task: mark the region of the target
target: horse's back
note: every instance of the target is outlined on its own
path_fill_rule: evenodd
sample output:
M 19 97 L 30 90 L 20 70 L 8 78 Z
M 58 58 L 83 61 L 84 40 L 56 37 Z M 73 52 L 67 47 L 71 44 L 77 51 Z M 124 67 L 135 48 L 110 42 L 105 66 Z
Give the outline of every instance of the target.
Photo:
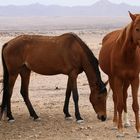
M 13 39 L 6 44 L 9 44 L 5 47 L 4 52 L 5 59 L 8 67 L 11 67 L 16 69 L 24 64 L 25 65 L 30 69 L 36 72 L 41 74 L 50 75 L 62 73 L 66 74 L 74 68 L 72 67 L 80 67 L 81 63 L 80 62 L 81 55 L 80 53 L 81 47 L 78 46 L 80 46 L 75 39 L 72 34 L 67 34 L 66 34 L 59 36 L 48 36 L 28 35 L 24 35 L 17 37 Z
M 110 75 L 111 71 L 111 59 L 112 51 L 116 43 L 116 41 L 120 33 L 120 30 L 115 30 L 117 31 L 114 31 L 106 35 L 103 39 L 102 43 L 102 47 L 100 51 L 99 58 L 99 63 L 102 70 L 108 75 Z

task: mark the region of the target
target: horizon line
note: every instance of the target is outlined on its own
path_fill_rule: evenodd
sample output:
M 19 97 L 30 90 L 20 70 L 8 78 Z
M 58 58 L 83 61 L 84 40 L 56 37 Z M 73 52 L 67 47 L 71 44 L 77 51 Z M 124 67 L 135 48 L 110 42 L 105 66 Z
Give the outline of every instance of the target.
M 39 4 L 37 5 L 50 6 L 56 6 L 69 7 L 85 6 L 91 6 L 103 0 L 98 0 L 100 1 L 97 1 L 92 4 L 86 4 L 88 5 L 83 4 L 77 5 L 78 4 L 74 5 L 70 5 L 70 6 L 66 4 L 62 5 L 64 4 L 46 4 L 38 2 L 26 4 L 3 4 L 1 5 L 0 3 L 0 6 L 4 6 L 2 7 L 7 6 L 26 6 L 35 5 Z M 123 2 L 119 3 L 115 3 L 108 0 L 106 1 L 112 4 L 118 5 L 125 4 L 129 6 L 140 6 L 140 5 L 134 5 L 129 3 Z

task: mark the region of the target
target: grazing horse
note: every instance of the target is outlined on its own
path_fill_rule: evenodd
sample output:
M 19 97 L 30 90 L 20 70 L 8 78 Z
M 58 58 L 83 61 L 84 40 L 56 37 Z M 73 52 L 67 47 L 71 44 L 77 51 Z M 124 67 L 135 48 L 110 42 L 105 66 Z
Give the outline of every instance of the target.
M 99 56 L 99 63 L 102 70 L 108 75 L 111 88 L 113 92 L 114 108 L 114 117 L 113 121 L 118 127 L 119 132 L 117 136 L 124 136 L 123 130 L 122 119 L 122 111 L 127 112 L 126 100 L 127 98 L 127 90 L 130 84 L 132 89 L 132 94 L 133 100 L 132 107 L 135 114 L 136 124 L 136 129 L 138 134 L 137 137 L 140 137 L 139 115 L 139 113 L 138 94 L 139 82 L 140 62 L 140 14 L 133 14 L 129 12 L 130 18 L 131 16 L 132 21 L 129 25 L 122 29 L 114 31 L 106 35 L 103 40 L 102 45 Z
M 106 121 L 106 97 L 107 93 L 105 85 L 101 79 L 100 73 L 98 65 L 98 61 L 91 51 L 87 46 L 76 34 L 71 33 L 67 33 L 59 36 L 50 36 L 28 35 L 22 35 L 15 38 L 11 40 L 4 45 L 2 49 L 3 74 L 3 95 L 1 111 L 1 118 L 6 107 L 7 111 L 7 116 L 9 119 L 9 121 L 13 121 L 14 119 L 11 112 L 11 98 L 14 85 L 18 75 L 22 76 L 21 77 L 21 89 L 20 91 L 26 104 L 29 111 L 31 117 L 37 119 L 38 117 L 36 113 L 33 108 L 28 95 L 28 88 L 30 76 L 31 71 L 44 75 L 50 75 L 63 74 L 68 75 L 68 80 L 66 92 L 66 96 L 63 110 L 66 118 L 72 117 L 71 116 L 68 109 L 69 105 L 69 101 L 72 91 L 73 95 L 73 98 L 75 106 L 75 114 L 77 122 L 83 120 L 80 114 L 79 110 L 78 101 L 79 99 L 77 87 L 77 78 L 80 73 L 84 71 L 86 74 L 89 84 L 91 92 L 90 97 L 90 101 L 97 115 L 99 120 Z

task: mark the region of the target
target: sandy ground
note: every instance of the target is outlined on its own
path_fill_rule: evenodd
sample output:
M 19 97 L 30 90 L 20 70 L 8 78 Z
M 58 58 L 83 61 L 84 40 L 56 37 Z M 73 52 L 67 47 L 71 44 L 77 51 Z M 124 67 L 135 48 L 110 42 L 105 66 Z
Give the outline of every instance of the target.
M 30 82 L 30 86 L 29 90 L 30 94 L 30 98 L 34 108 L 41 119 L 40 121 L 34 121 L 29 119 L 29 115 L 28 111 L 20 94 L 20 76 L 18 78 L 15 85 L 13 94 L 12 99 L 12 111 L 16 121 L 11 124 L 6 121 L 2 121 L 0 125 L 0 140 L 108 140 L 112 140 L 119 139 L 116 136 L 117 130 L 112 130 L 113 122 L 112 124 L 113 110 L 112 93 L 110 93 L 107 102 L 107 114 L 108 118 L 106 122 L 101 122 L 97 119 L 96 114 L 93 109 L 89 101 L 89 92 L 90 94 L 88 83 L 86 77 L 84 73 L 80 74 L 78 78 L 79 102 L 79 104 L 81 115 L 84 119 L 84 124 L 77 124 L 75 120 L 74 111 L 74 107 L 72 97 L 70 103 L 70 112 L 73 118 L 71 121 L 65 120 L 63 112 L 63 107 L 67 80 L 67 76 L 62 75 L 50 76 L 43 76 L 38 74 L 32 73 Z M 99 52 L 101 45 L 101 40 L 105 33 L 99 34 L 87 33 L 83 32 L 85 33 L 79 34 L 82 39 L 86 42 L 98 59 Z M 131 127 L 126 129 L 125 130 L 126 135 L 124 139 L 131 140 L 136 139 L 136 134 L 134 118 L 134 114 L 131 107 L 132 101 L 131 93 L 129 95 L 128 100 L 128 104 L 129 116 L 131 123 Z M 0 37 L 1 42 L 0 46 L 1 45 L 13 37 L 5 36 Z M 103 81 L 107 80 L 107 76 L 102 73 Z M 2 68 L 1 70 L 1 76 L 2 74 Z M 58 88 L 56 91 L 56 86 Z M 0 99 L 2 95 L 1 93 Z

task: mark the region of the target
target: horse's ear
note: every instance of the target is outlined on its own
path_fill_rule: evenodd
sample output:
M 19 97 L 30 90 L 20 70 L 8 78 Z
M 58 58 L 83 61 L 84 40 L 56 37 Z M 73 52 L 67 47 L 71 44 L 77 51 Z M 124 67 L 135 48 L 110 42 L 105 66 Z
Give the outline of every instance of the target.
M 129 11 L 128 10 L 129 14 L 130 18 L 131 16 L 132 21 L 135 21 L 136 17 L 137 16 L 133 14 Z

